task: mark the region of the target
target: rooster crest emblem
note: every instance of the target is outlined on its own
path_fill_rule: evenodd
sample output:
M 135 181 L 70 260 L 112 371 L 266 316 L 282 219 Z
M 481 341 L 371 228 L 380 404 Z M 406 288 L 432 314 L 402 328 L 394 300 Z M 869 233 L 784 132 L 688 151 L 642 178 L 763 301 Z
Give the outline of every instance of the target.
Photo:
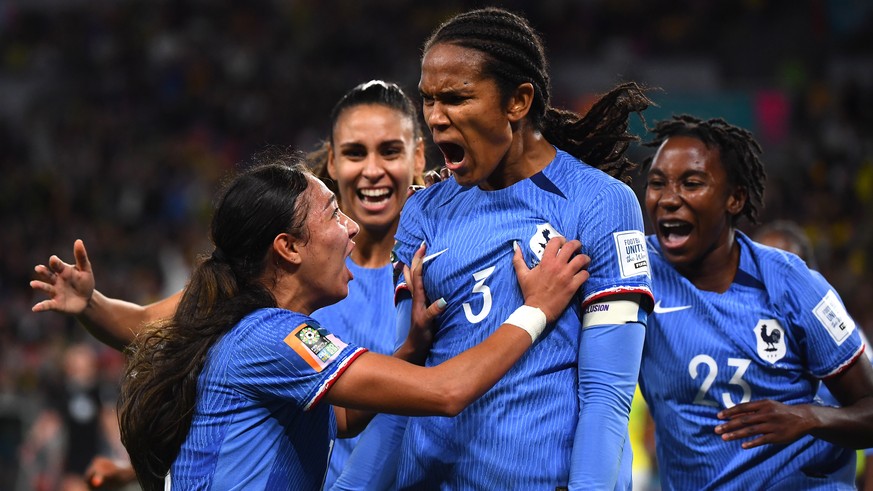
M 756 339 L 757 351 L 760 358 L 772 364 L 783 358 L 786 353 L 785 334 L 785 330 L 777 320 L 773 319 L 760 319 L 754 329 L 754 334 Z
M 538 225 L 535 233 L 529 240 L 529 247 L 536 257 L 536 265 L 541 260 L 547 243 L 551 238 L 563 236 L 552 225 L 547 222 Z

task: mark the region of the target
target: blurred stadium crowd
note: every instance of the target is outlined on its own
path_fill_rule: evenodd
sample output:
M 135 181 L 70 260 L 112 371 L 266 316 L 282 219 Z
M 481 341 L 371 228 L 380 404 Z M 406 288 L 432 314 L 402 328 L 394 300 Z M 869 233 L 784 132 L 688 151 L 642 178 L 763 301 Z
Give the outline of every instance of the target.
M 6 0 L 0 4 L 0 293 L 0 481 L 31 490 L 33 479 L 51 467 L 52 446 L 40 447 L 22 461 L 21 442 L 34 437 L 34 423 L 64 383 L 63 354 L 82 340 L 94 347 L 103 401 L 110 406 L 121 363 L 120 354 L 93 344 L 76 322 L 55 314 L 31 314 L 30 307 L 39 298 L 28 286 L 33 267 L 55 253 L 70 262 L 73 239 L 84 238 L 95 266 L 98 290 L 144 304 L 182 288 L 195 255 L 209 250 L 206 233 L 213 194 L 222 178 L 250 153 L 270 143 L 311 150 L 326 133 L 327 116 L 336 99 L 355 84 L 374 78 L 396 81 L 415 96 L 421 43 L 437 24 L 455 12 L 484 3 L 447 0 L 438 2 L 285 0 L 277 1 Z M 668 2 L 637 0 L 602 1 L 542 0 L 530 3 L 519 0 L 492 3 L 523 12 L 543 34 L 552 63 L 555 104 L 583 110 L 597 94 L 619 81 L 632 80 L 660 89 L 651 93 L 658 106 L 646 112 L 647 123 L 679 112 L 724 119 L 752 130 L 762 144 L 769 177 L 763 220 L 788 219 L 798 222 L 812 238 L 821 272 L 837 287 L 854 318 L 873 336 L 873 131 L 873 4 L 857 0 Z M 640 158 L 651 150 L 634 148 L 631 153 Z M 442 160 L 430 150 L 432 167 Z

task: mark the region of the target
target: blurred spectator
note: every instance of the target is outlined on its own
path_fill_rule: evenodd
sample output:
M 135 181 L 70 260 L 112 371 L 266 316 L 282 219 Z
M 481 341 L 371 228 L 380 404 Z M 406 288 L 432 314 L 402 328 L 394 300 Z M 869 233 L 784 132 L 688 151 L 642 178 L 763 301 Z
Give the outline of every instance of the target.
M 20 453 L 22 476 L 19 477 L 26 488 L 36 491 L 49 491 L 54 490 L 75 491 L 88 489 L 82 476 L 92 459 L 99 454 L 119 456 L 125 455 L 118 433 L 114 392 L 107 394 L 107 389 L 114 389 L 115 385 L 101 380 L 99 376 L 100 371 L 108 368 L 100 365 L 97 350 L 89 344 L 77 343 L 64 348 L 61 355 L 62 363 L 58 374 L 50 373 L 48 381 L 44 384 L 47 401 L 46 407 L 36 417 L 21 447 Z

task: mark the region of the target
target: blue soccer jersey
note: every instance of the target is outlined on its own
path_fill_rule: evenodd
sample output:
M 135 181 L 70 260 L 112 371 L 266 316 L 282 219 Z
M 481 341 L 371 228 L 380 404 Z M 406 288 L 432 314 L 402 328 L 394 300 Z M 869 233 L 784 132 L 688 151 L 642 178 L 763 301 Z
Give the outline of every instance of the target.
M 336 435 L 336 423 L 331 405 L 317 403 L 352 361 L 366 350 L 344 342 L 328 332 L 310 317 L 283 309 L 270 308 L 258 310 L 247 316 L 212 347 L 198 383 L 198 394 L 191 428 L 171 469 L 172 489 L 217 489 L 228 490 L 279 489 L 320 490 L 326 472 L 330 441 Z
M 651 294 L 640 207 L 634 193 L 624 184 L 558 150 L 556 158 L 541 172 L 501 190 L 488 191 L 459 185 L 452 178 L 413 195 L 402 211 L 395 250 L 400 261 L 408 264 L 423 240 L 427 246 L 423 278 L 430 299 L 444 298 L 448 305 L 438 318 L 434 343 L 426 365 L 434 366 L 478 344 L 495 331 L 524 300 L 512 264 L 513 242 L 518 242 L 530 267 L 538 262 L 548 239 L 558 235 L 581 240 L 583 252 L 591 257 L 590 278 L 580 290 L 579 299 L 492 389 L 456 417 L 410 418 L 401 449 L 397 483 L 400 489 L 552 489 L 568 485 L 571 455 L 580 409 L 578 386 L 582 306 L 616 293 Z
M 318 310 L 312 314 L 313 318 L 345 342 L 352 343 L 382 354 L 389 354 L 393 352 L 396 334 L 393 279 L 393 268 L 391 264 L 378 268 L 366 268 L 358 266 L 349 258 L 345 261 L 355 279 L 349 283 L 349 293 L 346 298 L 332 305 Z M 329 489 L 340 474 L 352 450 L 360 437 L 337 439 L 334 443 L 330 459 L 325 489 Z M 358 476 L 364 483 L 369 480 L 364 476 Z M 357 474 L 366 470 L 352 470 Z
M 771 399 L 787 404 L 812 403 L 821 379 L 838 373 L 860 356 L 864 348 L 854 323 L 830 285 L 795 256 L 753 242 L 740 232 L 736 233 L 740 251 L 739 270 L 730 288 L 724 294 L 699 290 L 673 268 L 661 255 L 656 238 L 648 238 L 656 305 L 649 319 L 640 377 L 641 389 L 655 421 L 658 463 L 663 487 L 667 490 L 854 489 L 854 452 L 808 436 L 788 445 L 768 445 L 746 450 L 741 448 L 742 441 L 724 442 L 713 428 L 723 422 L 715 417 L 718 411 L 742 402 Z

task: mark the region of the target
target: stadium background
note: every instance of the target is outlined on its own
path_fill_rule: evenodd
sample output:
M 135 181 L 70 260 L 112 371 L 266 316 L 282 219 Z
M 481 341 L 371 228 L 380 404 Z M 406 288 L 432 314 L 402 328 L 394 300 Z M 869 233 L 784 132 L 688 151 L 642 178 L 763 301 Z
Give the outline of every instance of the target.
M 28 288 L 33 266 L 56 252 L 69 262 L 73 239 L 84 238 L 96 270 L 98 288 L 106 294 L 145 303 L 181 289 L 196 254 L 210 251 L 206 238 L 211 199 L 222 177 L 244 158 L 267 144 L 288 145 L 310 151 L 327 132 L 327 116 L 334 102 L 351 86 L 377 77 L 397 82 L 415 97 L 421 42 L 440 21 L 461 10 L 492 4 L 523 12 L 543 35 L 551 64 L 554 105 L 584 111 L 593 98 L 619 81 L 631 80 L 662 89 L 651 94 L 658 105 L 645 113 L 648 122 L 686 111 L 702 117 L 721 117 L 752 130 L 762 144 L 769 177 L 763 220 L 792 219 L 801 224 L 813 239 L 822 273 L 837 287 L 852 314 L 869 333 L 873 327 L 873 69 L 873 3 L 860 0 L 734 1 L 559 0 L 484 2 L 327 1 L 311 0 L 265 1 L 4 0 L 0 7 L 0 347 L 0 487 L 21 482 L 38 471 L 19 462 L 18 446 L 47 399 L 48 382 L 61 378 L 60 359 L 67 346 L 88 339 L 82 327 L 57 314 L 32 314 L 29 307 L 40 298 Z M 119 354 L 97 345 L 103 385 L 112 392 L 121 362 Z M 441 161 L 430 147 L 431 166 Z M 634 147 L 635 157 L 649 153 Z

